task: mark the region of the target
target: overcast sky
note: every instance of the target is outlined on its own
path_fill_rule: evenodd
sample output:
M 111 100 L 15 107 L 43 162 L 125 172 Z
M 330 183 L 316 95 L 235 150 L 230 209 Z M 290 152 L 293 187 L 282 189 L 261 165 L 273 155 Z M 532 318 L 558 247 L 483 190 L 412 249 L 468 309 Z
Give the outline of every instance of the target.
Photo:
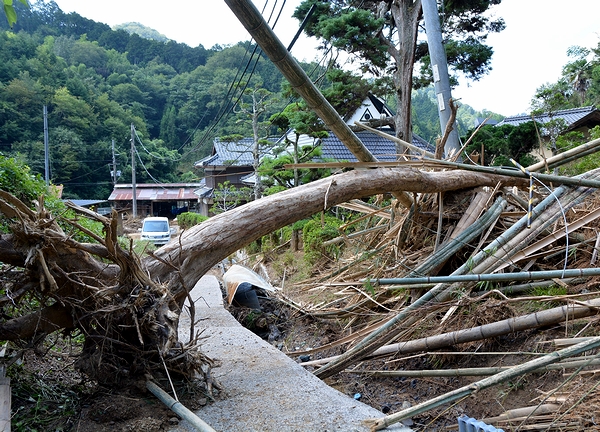
M 537 88 L 543 84 L 556 81 L 560 77 L 562 66 L 569 61 L 566 54 L 568 47 L 576 45 L 595 49 L 600 41 L 600 2 L 596 0 L 572 0 L 566 3 L 558 0 L 503 0 L 501 4 L 493 8 L 494 14 L 505 19 L 507 27 L 503 32 L 489 36 L 488 43 L 494 48 L 493 71 L 478 82 L 462 84 L 452 92 L 454 97 L 478 110 L 486 109 L 504 115 L 513 115 L 529 112 L 531 98 Z M 227 45 L 250 39 L 249 35 L 222 0 L 180 0 L 176 1 L 152 0 L 54 0 L 64 12 L 76 12 L 83 16 L 112 26 L 127 22 L 137 22 L 154 29 L 172 39 L 195 47 L 200 44 L 209 49 L 216 44 Z M 289 18 L 301 0 L 287 0 L 280 20 L 274 30 L 285 46 L 291 41 L 299 25 L 296 20 Z M 301 60 L 311 60 L 320 55 L 315 49 L 317 42 L 302 36 L 294 47 L 293 54 Z M 254 0 L 255 5 L 261 10 L 266 2 L 262 0 Z M 263 14 L 268 19 L 270 9 Z M 273 5 L 272 1 L 267 3 L 269 8 Z

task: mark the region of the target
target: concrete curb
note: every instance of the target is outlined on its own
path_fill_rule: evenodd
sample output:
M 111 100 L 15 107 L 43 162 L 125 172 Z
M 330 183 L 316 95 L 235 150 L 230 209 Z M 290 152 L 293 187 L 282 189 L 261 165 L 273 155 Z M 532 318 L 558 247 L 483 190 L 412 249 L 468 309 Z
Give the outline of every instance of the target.
M 219 363 L 212 371 L 214 379 L 222 386 L 224 396 L 195 412 L 198 416 L 216 430 L 222 432 L 361 432 L 370 430 L 361 423 L 366 419 L 383 417 L 384 413 L 353 399 L 330 387 L 271 345 L 240 325 L 223 306 L 222 296 L 218 280 L 213 276 L 204 276 L 196 285 L 191 293 L 196 309 L 197 322 L 194 328 L 196 332 L 202 332 L 201 348 L 204 353 Z M 185 311 L 180 318 L 180 341 L 189 341 L 190 319 Z M 171 432 L 192 431 L 191 426 L 183 421 Z M 409 428 L 399 424 L 386 429 L 392 431 L 411 432 Z

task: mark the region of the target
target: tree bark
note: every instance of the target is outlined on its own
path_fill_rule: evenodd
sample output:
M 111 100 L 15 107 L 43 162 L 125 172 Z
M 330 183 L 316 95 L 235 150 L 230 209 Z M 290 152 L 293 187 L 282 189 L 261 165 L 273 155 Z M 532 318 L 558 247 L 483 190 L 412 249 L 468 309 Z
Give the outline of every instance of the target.
M 385 37 L 381 36 L 382 41 L 388 45 L 388 52 L 394 59 L 396 67 L 393 73 L 393 80 L 398 108 L 395 117 L 396 136 L 412 144 L 411 98 L 412 90 L 412 81 L 416 51 L 416 45 L 419 21 L 421 14 L 421 0 L 395 0 L 391 2 L 390 11 L 396 26 L 399 38 L 398 45 L 394 46 Z M 397 145 L 398 153 L 403 153 L 405 149 L 401 145 Z
M 184 351 L 177 335 L 178 321 L 185 299 L 197 280 L 216 264 L 244 246 L 280 228 L 349 200 L 388 192 L 395 193 L 407 191 L 425 193 L 501 184 L 526 186 L 526 179 L 465 171 L 423 172 L 413 168 L 380 168 L 378 169 L 353 171 L 333 176 L 254 201 L 216 216 L 182 233 L 178 242 L 171 242 L 140 261 L 136 255 L 120 247 L 117 235 L 117 214 L 113 211 L 113 218 L 106 218 L 81 207 L 70 205 L 77 211 L 104 224 L 104 237 L 97 236 L 73 220 L 62 220 L 96 239 L 98 244 L 80 244 L 65 233 L 54 218 L 43 209 L 33 213 L 14 197 L 0 194 L 0 212 L 14 220 L 13 233 L 0 238 L 0 261 L 25 268 L 25 280 L 7 289 L 5 298 L 0 298 L 0 303 L 19 301 L 22 296 L 33 295 L 40 303 L 39 309 L 27 315 L 10 317 L 0 324 L 0 340 L 42 340 L 46 334 L 62 329 L 80 329 L 85 336 L 85 344 L 76 366 L 98 380 L 112 382 L 157 368 L 163 369 L 163 360 L 169 369 L 177 372 L 184 370 L 188 377 L 201 370 L 198 353 Z
M 389 192 L 408 192 L 427 193 L 501 184 L 526 186 L 527 180 L 465 171 L 425 172 L 411 168 L 395 168 L 353 171 L 336 175 L 254 201 L 214 217 L 182 233 L 179 243 L 170 243 L 155 252 L 154 256 L 146 258 L 145 263 L 153 278 L 163 281 L 168 280 L 174 269 L 178 269 L 185 289 L 173 293 L 180 304 L 185 299 L 186 293 L 200 277 L 221 260 L 255 240 L 269 233 L 331 207 L 349 200 Z

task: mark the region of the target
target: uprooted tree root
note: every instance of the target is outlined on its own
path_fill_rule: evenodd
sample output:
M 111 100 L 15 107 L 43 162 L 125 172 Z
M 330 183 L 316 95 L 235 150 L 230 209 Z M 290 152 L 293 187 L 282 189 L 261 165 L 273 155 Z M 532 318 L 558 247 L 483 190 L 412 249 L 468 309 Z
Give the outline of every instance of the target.
M 79 330 L 85 339 L 76 367 L 101 384 L 114 384 L 146 375 L 164 374 L 165 368 L 174 378 L 207 380 L 212 361 L 198 350 L 197 340 L 184 344 L 179 341 L 177 329 L 181 310 L 168 287 L 152 280 L 133 251 L 131 242 L 127 251 L 117 242 L 117 217 L 107 218 L 71 204 L 72 209 L 86 217 L 103 223 L 104 237 L 98 236 L 78 222 L 77 218 L 52 217 L 40 201 L 37 213 L 31 210 L 12 195 L 0 191 L 0 212 L 12 220 L 12 236 L 3 236 L 2 242 L 11 245 L 12 262 L 3 267 L 2 279 L 10 281 L 0 302 L 4 310 L 3 319 L 0 325 L 0 339 L 14 341 L 21 345 L 30 347 L 41 344 L 46 336 L 59 329 L 67 333 Z M 77 242 L 74 238 L 75 233 L 83 233 L 95 239 L 97 244 Z

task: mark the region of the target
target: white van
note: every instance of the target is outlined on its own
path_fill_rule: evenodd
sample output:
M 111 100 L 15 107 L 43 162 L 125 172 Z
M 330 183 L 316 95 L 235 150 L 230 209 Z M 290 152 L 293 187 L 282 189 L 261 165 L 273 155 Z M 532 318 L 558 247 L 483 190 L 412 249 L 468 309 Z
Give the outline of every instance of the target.
M 140 240 L 150 241 L 157 245 L 164 245 L 169 241 L 174 230 L 170 229 L 168 217 L 148 217 L 143 220 L 141 231 Z

